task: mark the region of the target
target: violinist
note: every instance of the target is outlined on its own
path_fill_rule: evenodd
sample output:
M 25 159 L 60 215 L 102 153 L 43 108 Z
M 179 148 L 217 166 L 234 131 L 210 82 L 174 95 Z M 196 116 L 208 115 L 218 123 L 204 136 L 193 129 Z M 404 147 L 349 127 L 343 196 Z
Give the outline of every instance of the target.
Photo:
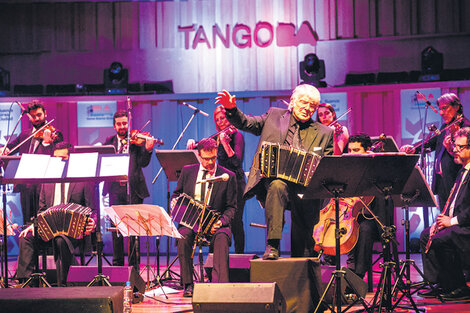
M 16 149 L 12 150 L 29 137 L 37 130 L 46 124 L 47 112 L 42 102 L 38 100 L 33 100 L 26 108 L 26 113 L 32 125 L 32 127 L 23 131 L 5 147 L 0 148 L 0 153 L 9 154 L 10 152 L 15 153 L 22 154 L 26 153 L 31 154 L 42 154 L 53 155 L 54 145 L 59 142 L 63 141 L 63 137 L 60 131 L 55 130 L 52 126 L 48 125 L 43 131 L 38 132 L 31 138 L 25 142 Z M 22 184 L 15 186 L 15 192 L 20 192 L 20 199 L 23 216 L 23 224 L 30 223 L 32 217 L 34 217 L 38 209 L 39 201 L 39 185 L 35 184 Z
M 359 227 L 359 231 L 358 240 L 355 246 L 348 254 L 347 264 L 349 269 L 361 278 L 363 278 L 366 272 L 372 266 L 371 262 L 372 256 L 373 245 L 375 241 L 380 241 L 380 235 L 382 231 L 379 226 L 379 225 L 368 211 L 364 208 L 358 213 L 357 220 Z M 371 153 L 372 141 L 370 137 L 367 134 L 361 133 L 353 135 L 349 138 L 348 151 L 351 154 L 362 154 Z M 375 197 L 369 206 L 371 210 L 383 224 L 389 225 L 387 216 L 386 205 L 384 197 Z
M 470 158 L 470 127 L 464 127 L 457 131 L 453 137 L 452 145 L 455 162 L 462 167 L 454 184 L 450 195 L 441 213 L 431 227 L 424 229 L 420 237 L 420 244 L 425 278 L 431 283 L 437 284 L 436 288 L 418 292 L 421 297 L 428 298 L 437 297 L 440 293 L 444 301 L 457 301 L 470 300 L 470 289 L 466 284 L 462 266 L 462 259 L 469 255 L 470 247 L 470 186 L 469 182 Z
M 333 139 L 334 143 L 334 155 L 340 155 L 347 150 L 347 146 L 349 137 L 349 133 L 347 127 L 340 124 L 337 120 L 336 113 L 332 105 L 328 103 L 321 103 L 318 108 L 317 112 L 317 116 L 316 120 L 322 124 L 330 127 L 334 129 L 334 135 Z
M 455 127 L 451 127 L 445 131 L 440 132 L 439 136 L 435 136 L 425 143 L 424 147 L 430 151 L 435 151 L 434 167 L 433 172 L 432 191 L 438 195 L 439 205 L 442 210 L 449 196 L 450 191 L 457 177 L 457 173 L 461 169 L 461 165 L 454 162 L 453 152 L 451 148 L 451 134 L 459 128 L 470 126 L 470 121 L 463 116 L 463 108 L 459 97 L 453 93 L 447 93 L 440 96 L 437 101 L 439 109 L 439 113 L 443 119 L 444 123 L 440 129 L 443 130 L 457 119 L 461 117 L 461 121 L 456 123 Z M 410 145 L 405 145 L 400 148 L 400 151 L 410 154 L 415 153 L 420 153 L 422 145 L 415 149 Z
M 218 134 L 216 140 L 218 144 L 217 156 L 219 164 L 229 170 L 236 174 L 238 191 L 237 198 L 237 209 L 234 216 L 231 227 L 234 240 L 235 253 L 240 254 L 244 254 L 245 238 L 243 219 L 243 215 L 245 203 L 243 196 L 243 191 L 246 185 L 245 174 L 243 169 L 244 153 L 244 138 L 240 131 L 233 127 L 230 122 L 226 119 L 225 113 L 225 109 L 222 105 L 218 105 L 214 111 L 213 117 Z M 194 149 L 198 146 L 191 138 L 187 144 L 187 149 Z
M 103 144 L 106 145 L 113 145 L 118 153 L 129 153 L 130 158 L 129 173 L 128 181 L 114 182 L 106 183 L 103 190 L 103 195 L 109 194 L 109 205 L 142 204 L 144 199 L 150 195 L 147 187 L 142 169 L 147 166 L 150 162 L 152 151 L 155 144 L 155 140 L 147 135 L 145 140 L 140 142 L 131 138 L 131 143 L 127 145 L 128 125 L 128 113 L 121 109 L 114 114 L 113 123 L 116 134 L 107 138 Z M 113 243 L 113 265 L 121 266 L 124 265 L 124 244 L 123 237 L 118 233 L 112 233 Z M 130 236 L 129 239 L 128 262 L 129 266 L 134 266 L 138 271 L 140 262 L 139 245 L 139 237 Z M 129 182 L 130 187 L 130 203 L 128 199 L 128 192 L 127 183 Z

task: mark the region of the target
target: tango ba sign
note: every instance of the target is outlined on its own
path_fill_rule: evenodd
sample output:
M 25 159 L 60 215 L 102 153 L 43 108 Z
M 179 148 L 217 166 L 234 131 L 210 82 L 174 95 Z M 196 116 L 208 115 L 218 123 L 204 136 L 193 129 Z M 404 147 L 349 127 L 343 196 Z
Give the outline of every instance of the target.
M 205 46 L 210 49 L 215 49 L 220 44 L 229 49 L 232 43 L 236 48 L 249 48 L 255 45 L 261 48 L 269 47 L 276 39 L 276 45 L 280 47 L 298 46 L 300 44 L 306 44 L 315 45 L 318 40 L 318 35 L 312 28 L 308 21 L 304 21 L 297 31 L 295 25 L 291 23 L 280 23 L 275 27 L 269 22 L 259 21 L 254 28 L 244 24 L 237 24 L 232 27 L 228 24 L 222 30 L 217 23 L 212 26 L 212 31 L 208 32 L 202 25 L 193 24 L 189 26 L 178 26 L 178 31 L 184 35 L 185 49 L 197 49 L 200 45 Z

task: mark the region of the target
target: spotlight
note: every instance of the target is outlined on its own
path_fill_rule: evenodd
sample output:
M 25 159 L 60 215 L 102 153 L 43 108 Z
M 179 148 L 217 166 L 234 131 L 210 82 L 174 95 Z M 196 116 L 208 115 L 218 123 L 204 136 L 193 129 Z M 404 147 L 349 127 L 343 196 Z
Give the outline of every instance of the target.
M 431 46 L 425 48 L 421 53 L 421 74 L 418 80 L 421 81 L 436 81 L 440 80 L 440 74 L 443 70 L 443 54 L 439 52 Z
M 300 82 L 310 84 L 317 87 L 326 87 L 326 83 L 320 80 L 325 77 L 325 67 L 324 60 L 319 59 L 316 54 L 311 53 L 304 56 L 304 61 L 299 62 L 299 70 L 300 78 L 304 81 Z
M 120 62 L 113 62 L 108 69 L 104 69 L 104 81 L 105 89 L 107 94 L 126 94 L 128 86 L 128 70 L 124 68 Z

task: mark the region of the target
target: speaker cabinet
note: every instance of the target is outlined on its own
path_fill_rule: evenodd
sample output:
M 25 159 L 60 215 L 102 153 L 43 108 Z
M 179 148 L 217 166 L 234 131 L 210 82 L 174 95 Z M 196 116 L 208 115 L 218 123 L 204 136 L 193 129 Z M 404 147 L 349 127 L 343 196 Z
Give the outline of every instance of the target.
M 276 283 L 196 283 L 194 287 L 193 302 L 193 309 L 195 313 L 205 312 L 244 313 L 271 312 L 282 313 L 286 312 L 286 303 Z
M 123 312 L 123 287 L 65 287 L 43 288 L 18 288 L 0 289 L 0 311 L 11 313 L 45 313 L 56 312 L 79 313 L 118 313 Z
M 127 267 L 125 266 L 108 266 L 103 268 L 103 275 L 109 277 L 109 282 L 114 286 L 124 286 L 128 280 L 133 288 L 134 292 L 145 293 L 145 282 L 135 268 L 131 266 Z M 98 272 L 97 266 L 71 266 L 68 274 L 67 283 L 71 286 L 87 286 L 94 278 Z M 134 298 L 133 303 L 137 303 L 143 301 L 143 296 L 141 295 Z
M 229 282 L 250 282 L 250 261 L 259 258 L 256 254 L 230 254 L 229 257 Z M 210 280 L 212 280 L 213 259 L 213 255 L 211 252 L 208 256 L 204 265 L 204 268 Z

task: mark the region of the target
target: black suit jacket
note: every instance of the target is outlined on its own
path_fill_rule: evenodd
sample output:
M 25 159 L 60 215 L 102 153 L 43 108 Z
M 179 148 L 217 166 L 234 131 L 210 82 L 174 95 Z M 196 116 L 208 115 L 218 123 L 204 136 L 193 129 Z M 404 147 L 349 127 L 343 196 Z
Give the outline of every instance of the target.
M 260 116 L 250 116 L 246 115 L 237 108 L 226 110 L 226 117 L 235 127 L 241 130 L 246 131 L 260 137 L 257 149 L 253 161 L 245 190 L 245 197 L 249 198 L 256 194 L 262 202 L 264 199 L 263 188 L 257 187 L 262 178 L 259 168 L 259 156 L 261 149 L 261 145 L 263 141 L 283 144 L 287 136 L 290 120 L 292 113 L 288 109 L 273 108 L 268 109 L 268 112 Z M 301 142 L 304 149 L 308 151 L 313 151 L 321 156 L 329 154 L 333 154 L 333 129 L 317 122 L 311 121 L 304 138 L 301 138 Z M 318 146 L 320 150 L 313 150 Z
M 92 214 L 92 218 L 96 219 L 94 195 L 94 184 L 86 182 L 70 182 L 66 202 L 69 203 L 74 203 L 94 209 L 94 213 Z M 55 183 L 48 183 L 46 184 L 42 184 L 41 187 L 39 205 L 39 212 L 45 211 L 48 208 L 53 206 L 55 189 Z
M 225 173 L 229 174 L 229 181 L 221 181 L 213 183 L 213 187 L 209 203 L 208 204 L 211 208 L 216 210 L 221 213 L 221 220 L 224 227 L 229 227 L 234 216 L 237 205 L 237 186 L 235 174 L 232 172 L 219 165 L 218 165 L 214 176 L 219 176 Z M 196 183 L 197 175 L 199 168 L 199 164 L 194 164 L 192 165 L 188 165 L 183 167 L 181 174 L 178 180 L 177 186 L 172 195 L 172 199 L 177 197 L 181 194 L 184 193 L 194 198 L 194 192 Z
M 137 196 L 141 199 L 145 199 L 150 195 L 146 184 L 144 175 L 142 169 L 147 166 L 150 162 L 151 158 L 151 150 L 150 152 L 146 150 L 145 146 L 138 146 L 131 143 L 129 153 L 130 157 L 129 176 L 130 187 L 131 193 L 131 199 L 133 195 Z M 119 186 L 119 182 L 114 182 L 105 185 L 105 193 L 109 192 L 116 194 L 120 190 Z M 104 143 L 104 145 L 113 145 L 117 152 L 118 146 L 118 139 L 116 134 L 112 136 L 108 137 Z

